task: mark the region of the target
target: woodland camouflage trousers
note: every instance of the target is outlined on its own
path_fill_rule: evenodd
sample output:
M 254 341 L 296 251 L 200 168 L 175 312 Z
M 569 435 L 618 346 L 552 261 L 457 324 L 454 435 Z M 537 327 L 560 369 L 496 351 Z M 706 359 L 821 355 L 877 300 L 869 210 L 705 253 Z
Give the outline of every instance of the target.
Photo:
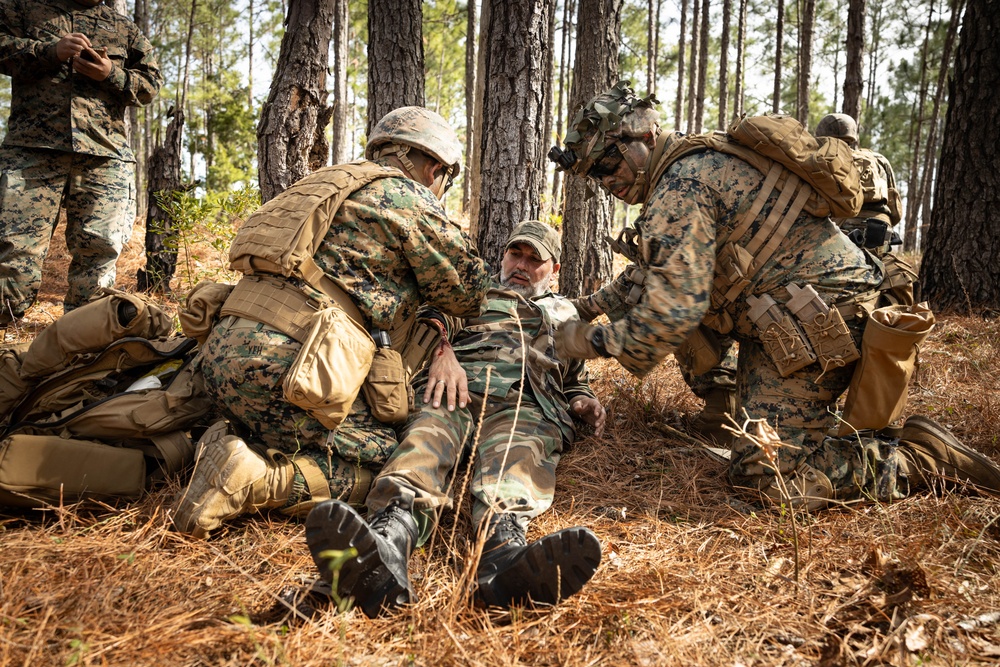
M 67 217 L 66 242 L 72 258 L 68 273 L 68 290 L 63 302 L 67 311 L 82 305 L 99 287 L 114 287 L 116 274 L 115 264 L 130 236 L 135 215 L 134 164 L 117 159 L 42 149 L 8 147 L 0 150 L 0 297 L 3 307 L 0 323 L 23 314 L 34 302 L 41 284 L 42 268 L 51 237 L 57 225 L 61 207 L 65 208 Z
M 489 510 L 515 513 L 522 526 L 549 508 L 553 502 L 556 468 L 563 448 L 563 437 L 559 426 L 548 421 L 532 396 L 526 392 L 517 406 L 517 390 L 512 390 L 505 399 L 487 398 L 484 411 L 482 394 L 472 394 L 469 406 L 449 412 L 444 406 L 436 408 L 426 404 L 412 415 L 400 433 L 400 444 L 376 479 L 366 502 L 371 513 L 384 508 L 405 489 L 413 492 L 415 513 L 420 530 L 418 545 L 426 542 L 434 528 L 438 511 L 451 505 L 449 481 L 464 452 L 472 452 L 470 489 L 473 499 L 472 512 L 475 525 L 479 525 Z M 417 397 L 422 397 L 424 388 L 419 382 L 415 388 Z

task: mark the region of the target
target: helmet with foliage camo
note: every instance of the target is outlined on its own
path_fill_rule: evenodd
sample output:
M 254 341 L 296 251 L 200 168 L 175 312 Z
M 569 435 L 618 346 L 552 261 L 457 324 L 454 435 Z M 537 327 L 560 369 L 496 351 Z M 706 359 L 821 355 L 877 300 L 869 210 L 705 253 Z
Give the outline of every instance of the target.
M 846 142 L 852 147 L 857 147 L 859 140 L 858 125 L 854 118 L 846 114 L 839 113 L 827 114 L 817 125 L 814 134 L 817 137 L 831 137 L 838 138 Z
M 571 171 L 581 176 L 586 176 L 592 167 L 611 147 L 621 144 L 623 139 L 639 138 L 651 133 L 655 136 L 659 132 L 658 113 L 654 106 L 658 102 L 653 95 L 638 99 L 631 87 L 630 81 L 620 81 L 611 89 L 592 98 L 575 116 L 569 126 L 564 141 L 565 149 L 553 146 L 548 155 L 549 159 L 556 163 L 558 169 Z
M 455 131 L 439 114 L 423 107 L 410 106 L 394 109 L 381 118 L 373 128 L 366 147 L 365 156 L 370 160 L 389 155 L 395 155 L 412 174 L 413 166 L 406 154 L 412 148 L 422 151 L 448 167 L 449 184 L 458 174 L 461 168 L 462 148 Z

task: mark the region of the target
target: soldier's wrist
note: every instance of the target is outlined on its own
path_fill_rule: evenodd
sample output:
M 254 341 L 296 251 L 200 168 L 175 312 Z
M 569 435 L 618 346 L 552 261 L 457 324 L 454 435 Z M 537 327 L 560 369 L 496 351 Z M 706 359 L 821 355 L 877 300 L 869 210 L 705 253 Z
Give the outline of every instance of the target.
M 608 358 L 612 356 L 608 351 L 606 347 L 606 335 L 604 327 L 597 326 L 592 328 L 589 334 L 589 341 L 597 355 L 604 358 Z

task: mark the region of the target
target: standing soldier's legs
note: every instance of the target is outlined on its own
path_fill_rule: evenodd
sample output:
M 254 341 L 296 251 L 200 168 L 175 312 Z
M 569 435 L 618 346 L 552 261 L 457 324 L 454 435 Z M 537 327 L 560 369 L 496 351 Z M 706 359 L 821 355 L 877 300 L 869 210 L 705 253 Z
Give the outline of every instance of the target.
M 41 284 L 43 263 L 56 225 L 72 159 L 71 154 L 45 150 L 22 148 L 5 148 L 0 150 L 0 279 L 0 326 L 19 318 L 33 305 Z
M 72 258 L 68 274 L 69 287 L 64 302 L 65 310 L 69 311 L 83 304 L 101 287 L 114 287 L 116 273 L 116 262 L 130 234 L 134 220 L 127 217 L 132 208 L 135 172 L 134 164 L 113 158 L 79 155 L 75 157 L 66 196 L 67 221 L 66 242 Z

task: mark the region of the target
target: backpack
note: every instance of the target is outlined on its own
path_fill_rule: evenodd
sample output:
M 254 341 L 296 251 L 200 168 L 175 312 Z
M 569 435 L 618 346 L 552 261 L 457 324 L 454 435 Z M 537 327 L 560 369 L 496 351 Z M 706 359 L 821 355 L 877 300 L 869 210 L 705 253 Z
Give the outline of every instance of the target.
M 92 498 L 136 497 L 155 482 L 183 469 L 193 460 L 194 446 L 190 431 L 208 425 L 212 404 L 202 389 L 196 356 L 196 340 L 169 334 L 169 316 L 144 298 L 107 289 L 103 294 L 48 326 L 32 343 L 18 345 L 0 352 L 0 467 L 0 505 L 33 507 Z

